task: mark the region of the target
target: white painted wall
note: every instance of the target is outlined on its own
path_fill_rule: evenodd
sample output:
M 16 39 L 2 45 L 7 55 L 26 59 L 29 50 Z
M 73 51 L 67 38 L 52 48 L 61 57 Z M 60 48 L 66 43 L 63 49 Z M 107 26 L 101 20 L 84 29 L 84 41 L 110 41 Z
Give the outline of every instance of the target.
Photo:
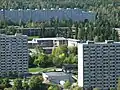
M 78 44 L 78 85 L 81 87 L 83 87 L 83 44 Z
M 74 41 L 69 41 L 68 39 L 68 47 L 71 46 L 69 47 L 74 46 L 76 46 L 77 48 L 78 43 Z

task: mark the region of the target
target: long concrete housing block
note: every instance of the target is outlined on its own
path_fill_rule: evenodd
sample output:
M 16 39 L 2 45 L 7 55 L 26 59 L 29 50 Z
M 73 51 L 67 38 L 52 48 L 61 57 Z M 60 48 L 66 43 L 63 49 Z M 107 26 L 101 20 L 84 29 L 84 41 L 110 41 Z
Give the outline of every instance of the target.
M 51 8 L 53 9 L 45 9 L 37 10 L 39 9 L 32 10 L 28 9 L 24 10 L 20 9 L 16 10 L 11 9 L 9 10 L 0 10 L 0 20 L 4 20 L 4 19 L 8 21 L 13 21 L 11 22 L 17 23 L 21 21 L 25 23 L 30 20 L 32 20 L 34 22 L 38 22 L 51 20 L 53 18 L 58 18 L 60 20 L 64 20 L 62 19 L 68 20 L 70 19 L 74 21 L 83 21 L 87 20 L 90 21 L 94 21 L 96 16 L 96 14 L 92 12 L 88 11 L 90 12 L 87 12 L 77 8 L 72 9 L 66 8 L 68 9 L 64 9 L 58 8 L 60 9 L 55 9 Z

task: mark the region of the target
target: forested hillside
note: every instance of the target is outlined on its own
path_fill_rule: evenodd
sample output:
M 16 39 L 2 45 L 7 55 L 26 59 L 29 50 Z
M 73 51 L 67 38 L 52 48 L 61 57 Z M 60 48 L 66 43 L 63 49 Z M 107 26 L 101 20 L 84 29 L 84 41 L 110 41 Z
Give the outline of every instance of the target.
M 1 9 L 4 5 L 6 8 L 12 8 L 16 9 L 21 8 L 50 8 L 53 7 L 51 8 L 65 7 L 63 8 L 67 7 L 72 8 L 76 7 L 83 8 L 90 8 L 91 6 L 94 7 L 98 7 L 102 5 L 104 6 L 108 6 L 108 4 L 112 4 L 112 0 L 1 0 L 0 3 Z
M 54 27 L 55 29 L 55 31 L 53 31 L 56 34 L 50 36 L 56 36 L 58 35 L 60 31 L 57 31 L 57 27 L 59 26 L 66 27 L 66 26 L 69 27 L 69 31 L 66 33 L 68 34 L 67 37 L 79 39 L 86 40 L 90 40 L 103 41 L 106 39 L 112 39 L 116 41 L 118 41 L 118 33 L 112 28 L 119 28 L 120 26 L 120 13 L 119 2 L 111 0 L 0 0 L 0 6 L 1 10 L 4 6 L 5 9 L 11 9 L 9 8 L 16 9 L 20 9 L 18 8 L 25 9 L 33 9 L 37 8 L 39 9 L 46 8 L 50 9 L 51 8 L 80 8 L 84 10 L 93 11 L 97 13 L 95 22 L 78 22 L 66 21 L 64 20 L 60 22 L 58 20 L 54 20 L 46 22 L 42 22 L 38 23 L 28 22 L 28 23 L 23 25 L 21 21 L 19 24 L 20 26 L 27 27 L 37 27 L 42 28 L 42 35 L 45 36 L 45 35 L 48 36 L 46 33 L 45 28 L 45 27 L 49 26 L 50 27 Z M 72 35 L 72 32 L 71 27 L 74 26 L 76 27 L 75 34 L 75 36 Z M 3 26 L 1 22 L 0 24 L 0 27 L 4 27 L 4 24 Z M 50 22 L 50 25 L 48 25 L 48 22 Z M 50 35 L 51 31 L 48 32 Z M 7 32 L 11 32 L 7 30 Z
M 80 8 L 85 10 L 89 10 L 94 11 L 97 13 L 99 18 L 106 19 L 110 21 L 114 27 L 119 27 L 120 25 L 120 8 L 116 6 L 116 3 L 119 3 L 114 1 L 120 1 L 118 0 L 0 0 L 0 8 L 1 10 L 4 6 L 7 9 L 11 9 L 9 8 L 16 9 L 28 9 L 26 8 L 32 9 L 39 8 L 37 9 L 48 8 L 77 8 L 75 7 Z

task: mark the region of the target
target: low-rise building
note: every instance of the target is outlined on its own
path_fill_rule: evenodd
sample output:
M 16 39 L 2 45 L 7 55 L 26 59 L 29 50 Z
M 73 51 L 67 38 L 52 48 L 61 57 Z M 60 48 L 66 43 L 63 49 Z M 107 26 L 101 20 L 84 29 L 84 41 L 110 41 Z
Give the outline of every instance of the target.
M 28 41 L 29 46 L 30 48 L 33 47 L 33 48 L 37 45 L 38 45 L 43 48 L 43 50 L 46 52 L 44 53 L 48 53 L 48 54 L 52 52 L 53 49 L 61 45 L 67 45 L 67 40 L 65 38 L 61 37 L 56 37 L 58 38 L 35 38 L 31 41 Z
M 62 45 L 67 45 L 69 47 L 77 47 L 78 43 L 80 43 L 80 40 L 72 39 L 61 37 L 56 37 L 54 38 L 33 38 L 33 40 L 32 41 L 28 41 L 29 48 L 35 48 L 35 46 L 40 45 L 38 46 L 42 47 L 45 52 L 46 53 L 50 54 L 54 48 L 55 48 Z
M 63 72 L 49 72 L 47 73 L 42 73 L 42 75 L 45 83 L 46 82 L 50 82 L 56 84 L 63 84 L 61 82 L 65 83 L 66 81 L 70 81 L 72 84 L 74 81 L 73 77 L 72 79 L 72 74 L 68 74 Z

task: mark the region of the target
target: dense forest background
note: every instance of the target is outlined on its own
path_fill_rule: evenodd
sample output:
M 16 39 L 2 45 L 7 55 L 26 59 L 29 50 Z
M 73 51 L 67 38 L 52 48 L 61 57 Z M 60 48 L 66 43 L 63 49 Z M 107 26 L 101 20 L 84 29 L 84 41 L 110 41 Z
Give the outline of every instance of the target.
M 52 33 L 54 32 L 55 33 L 54 36 L 56 36 L 58 35 L 60 31 L 58 31 L 57 27 L 69 27 L 69 31 L 66 33 L 68 34 L 67 37 L 72 38 L 74 38 L 82 40 L 88 40 L 103 41 L 106 39 L 112 39 L 116 41 L 119 41 L 118 34 L 116 30 L 113 28 L 119 28 L 120 26 L 120 9 L 119 4 L 120 6 L 120 1 L 118 0 L 0 0 L 0 9 L 4 8 L 7 9 L 28 9 L 28 8 L 31 9 L 39 8 L 37 9 L 48 8 L 46 9 L 55 8 L 79 8 L 88 11 L 94 11 L 96 14 L 96 20 L 93 22 L 76 22 L 70 21 L 72 20 L 66 21 L 67 20 L 60 21 L 56 19 L 52 19 L 51 21 L 45 22 L 33 23 L 35 22 L 29 21 L 28 23 L 24 24 L 21 22 L 19 24 L 20 26 L 27 27 L 42 28 L 42 30 L 41 31 L 43 36 L 39 36 L 44 38 L 45 34 L 47 38 L 45 27 L 54 27 L 55 29 Z M 6 23 L 0 22 L 0 27 L 4 28 L 8 25 L 3 25 Z M 73 37 L 72 30 L 73 25 L 76 29 L 75 30 L 75 34 Z M 9 33 L 8 30 L 7 32 Z M 49 35 L 51 32 L 50 30 L 50 32 Z M 11 31 L 10 32 L 11 34 Z
M 91 6 L 91 8 L 93 7 L 97 7 L 97 8 L 101 6 L 109 6 L 115 2 L 112 0 L 1 0 L 0 3 L 0 7 L 2 8 L 4 6 L 9 9 L 11 8 L 16 9 L 23 8 L 21 9 L 25 8 L 29 8 L 31 9 L 40 8 L 38 9 L 43 8 L 56 8 L 60 7 L 65 8 L 72 8 L 77 7 L 87 9 L 89 8 L 89 10 Z

